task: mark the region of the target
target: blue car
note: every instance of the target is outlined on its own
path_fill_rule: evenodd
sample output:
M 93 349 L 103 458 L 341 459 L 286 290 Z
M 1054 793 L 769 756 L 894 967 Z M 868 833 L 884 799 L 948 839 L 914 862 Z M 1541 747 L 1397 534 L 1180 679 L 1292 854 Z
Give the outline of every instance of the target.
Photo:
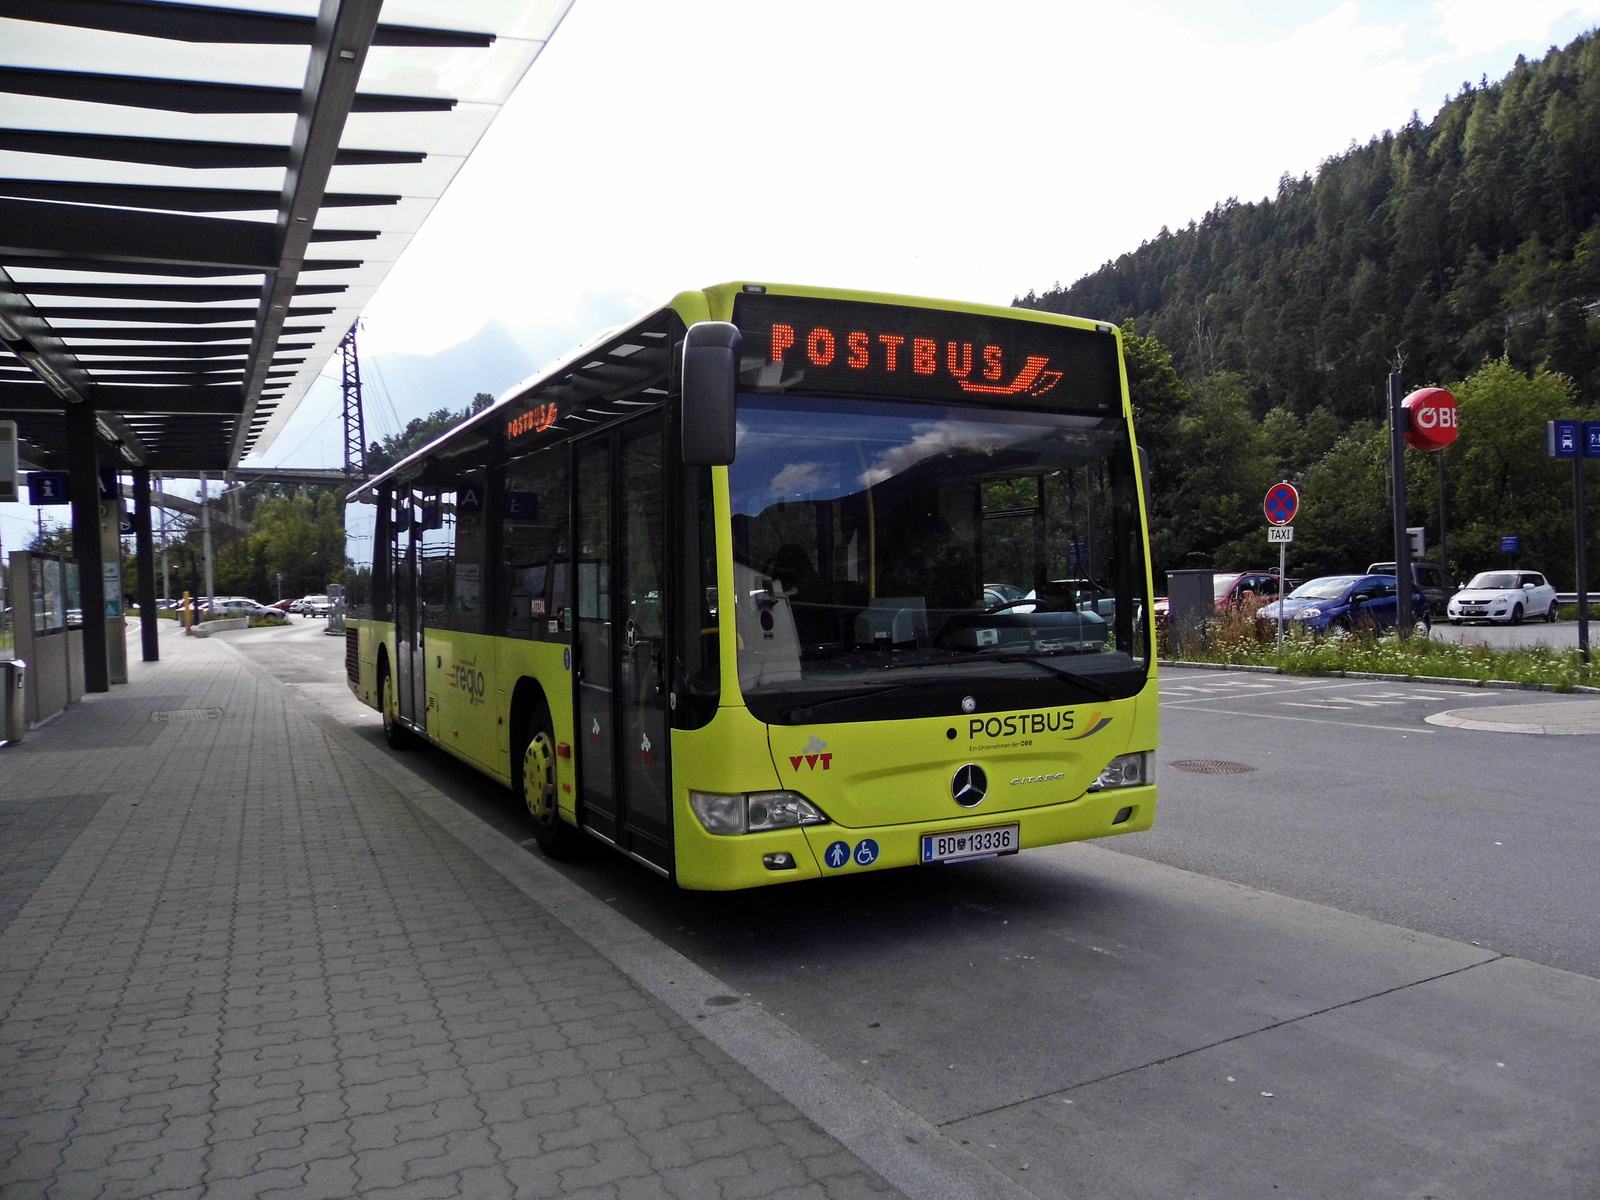
M 1285 621 L 1316 632 L 1348 633 L 1358 626 L 1374 626 L 1382 630 L 1396 626 L 1398 609 L 1397 578 L 1394 574 L 1320 576 L 1303 584 L 1282 601 L 1263 606 L 1257 613 L 1258 620 L 1276 625 L 1281 604 Z M 1413 609 L 1416 619 L 1425 629 L 1431 628 L 1427 603 L 1420 592 L 1413 592 Z

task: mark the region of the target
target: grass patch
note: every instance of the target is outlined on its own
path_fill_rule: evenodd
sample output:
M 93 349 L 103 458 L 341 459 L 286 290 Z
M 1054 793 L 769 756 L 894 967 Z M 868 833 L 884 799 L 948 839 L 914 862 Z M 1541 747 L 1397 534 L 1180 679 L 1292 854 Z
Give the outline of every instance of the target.
M 1578 686 L 1600 686 L 1600 666 L 1583 663 L 1579 652 L 1539 646 L 1501 650 L 1478 644 L 1461 644 L 1432 640 L 1420 635 L 1403 640 L 1393 633 L 1381 633 L 1369 627 L 1343 637 L 1314 636 L 1302 628 L 1287 627 L 1282 655 L 1275 648 L 1275 625 L 1259 628 L 1252 612 L 1226 613 L 1207 625 L 1204 637 L 1181 653 L 1172 654 L 1163 630 L 1160 640 L 1161 657 L 1223 665 L 1260 665 L 1299 675 L 1325 675 L 1339 671 L 1543 684 L 1564 692 Z
M 290 623 L 284 618 L 261 615 L 251 617 L 249 625 L 250 628 L 271 627 L 278 627 L 285 626 Z

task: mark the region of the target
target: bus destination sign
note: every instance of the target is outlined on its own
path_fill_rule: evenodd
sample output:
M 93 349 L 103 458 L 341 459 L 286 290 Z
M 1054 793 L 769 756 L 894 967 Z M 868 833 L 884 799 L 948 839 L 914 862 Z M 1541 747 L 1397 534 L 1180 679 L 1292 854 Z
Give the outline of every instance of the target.
M 1115 338 L 1107 333 L 986 315 L 892 305 L 746 293 L 735 299 L 734 321 L 743 335 L 739 384 L 745 391 L 864 395 L 888 398 L 1102 413 L 1120 410 L 1120 381 Z

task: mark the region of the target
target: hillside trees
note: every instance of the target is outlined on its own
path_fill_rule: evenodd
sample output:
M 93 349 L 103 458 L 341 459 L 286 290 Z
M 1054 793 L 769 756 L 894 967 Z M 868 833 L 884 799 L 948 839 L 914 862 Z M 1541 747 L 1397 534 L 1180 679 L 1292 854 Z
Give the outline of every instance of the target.
M 1592 32 L 1532 63 L 1521 59 L 1500 82 L 1465 87 L 1426 126 L 1418 119 L 1324 163 L 1314 176 L 1281 179 L 1275 194 L 1252 204 L 1229 199 L 1183 230 L 1168 231 L 1070 285 L 1020 297 L 1017 305 L 1121 322 L 1138 435 L 1152 457 L 1152 553 L 1158 574 L 1175 567 L 1255 568 L 1269 560 L 1259 503 L 1266 485 L 1288 477 L 1304 494 L 1290 571 L 1300 575 L 1358 570 L 1391 556 L 1385 377 L 1400 362 L 1408 390 L 1436 381 L 1458 393 L 1462 436 L 1444 457 L 1452 575 L 1508 564 L 1497 548 L 1505 533 L 1522 537 L 1521 561 L 1573 586 L 1569 471 L 1543 460 L 1542 424 L 1551 417 L 1600 414 L 1600 38 Z M 1438 456 L 1408 454 L 1409 522 L 1438 537 Z
M 1462 379 L 1488 357 L 1504 357 L 1523 373 L 1540 367 L 1569 376 L 1585 403 L 1600 389 L 1600 41 L 1591 33 L 1533 63 L 1521 60 L 1499 83 L 1465 88 L 1426 126 L 1417 120 L 1323 164 L 1314 178 L 1283 178 L 1275 195 L 1254 203 L 1226 200 L 1186 230 L 1167 232 L 1071 285 L 1020 298 L 1023 306 L 1122 321 L 1131 318 L 1170 348 L 1179 374 L 1192 381 L 1221 370 L 1246 378 L 1257 415 L 1280 403 L 1303 415 L 1321 405 L 1345 423 L 1382 416 L 1382 380 L 1397 349 L 1407 357 L 1407 379 Z

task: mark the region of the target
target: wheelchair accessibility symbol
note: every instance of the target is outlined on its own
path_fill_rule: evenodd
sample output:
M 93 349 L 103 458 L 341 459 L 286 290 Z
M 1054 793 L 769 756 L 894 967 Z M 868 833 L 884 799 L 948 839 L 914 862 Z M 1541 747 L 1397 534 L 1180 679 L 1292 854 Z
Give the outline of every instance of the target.
M 879 846 L 873 839 L 864 839 L 856 845 L 854 852 L 854 858 L 857 864 L 863 866 L 873 865 L 879 855 Z
M 851 852 L 849 845 L 842 841 L 836 841 L 828 846 L 824 853 L 824 859 L 829 868 L 840 869 L 850 862 Z

